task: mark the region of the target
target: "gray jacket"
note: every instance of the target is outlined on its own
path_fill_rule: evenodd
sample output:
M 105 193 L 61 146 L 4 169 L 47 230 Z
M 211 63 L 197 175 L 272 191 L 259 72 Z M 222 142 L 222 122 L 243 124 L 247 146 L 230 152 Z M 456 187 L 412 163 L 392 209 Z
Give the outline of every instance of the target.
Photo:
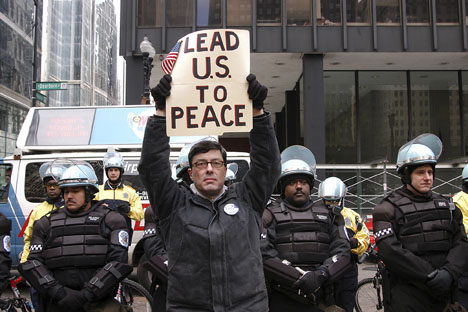
M 260 248 L 260 238 L 262 226 L 262 213 L 280 173 L 280 153 L 269 113 L 254 118 L 254 126 L 250 133 L 251 156 L 251 166 L 241 182 L 231 186 L 218 198 L 213 202 L 183 187 L 179 187 L 171 177 L 171 167 L 169 161 L 169 139 L 165 134 L 165 118 L 154 116 L 148 120 L 139 167 L 140 176 L 152 200 L 152 206 L 157 208 L 163 238 L 167 248 L 169 260 L 169 277 L 167 303 L 168 311 L 269 311 Z

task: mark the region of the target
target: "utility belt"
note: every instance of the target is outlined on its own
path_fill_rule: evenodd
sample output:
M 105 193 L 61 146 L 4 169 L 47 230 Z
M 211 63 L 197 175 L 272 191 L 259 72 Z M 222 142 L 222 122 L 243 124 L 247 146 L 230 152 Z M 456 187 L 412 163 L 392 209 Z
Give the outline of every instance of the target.
M 280 293 L 295 301 L 305 305 L 312 305 L 316 306 L 321 305 L 327 306 L 334 305 L 334 291 L 333 284 L 328 284 L 324 285 L 313 294 L 309 295 L 306 294 L 297 289 L 292 289 L 294 288 L 288 286 L 282 285 L 274 281 L 267 282 L 269 292 L 270 294 L 272 290 Z

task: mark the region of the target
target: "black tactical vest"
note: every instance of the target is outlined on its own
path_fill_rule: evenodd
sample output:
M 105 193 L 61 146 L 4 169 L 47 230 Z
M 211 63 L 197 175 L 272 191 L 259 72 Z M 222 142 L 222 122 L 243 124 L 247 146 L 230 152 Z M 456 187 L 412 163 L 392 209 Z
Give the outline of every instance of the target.
M 100 206 L 95 209 L 91 210 L 88 214 L 72 217 L 66 214 L 65 209 L 60 209 L 50 215 L 51 237 L 45 242 L 43 254 L 46 266 L 50 269 L 61 267 L 69 267 L 73 266 L 78 267 L 103 266 L 107 263 L 106 258 L 108 248 L 109 240 L 104 237 L 101 230 L 101 224 L 109 210 Z
M 449 201 L 441 196 L 434 194 L 433 199 L 425 202 L 415 202 L 397 192 L 393 192 L 390 196 L 386 198 L 389 201 L 403 214 L 397 220 L 399 229 L 397 234 L 404 248 L 409 250 L 416 255 L 420 256 L 433 253 L 446 253 L 452 246 L 452 238 L 454 231 L 452 220 L 452 212 Z
M 329 214 L 329 210 L 323 205 L 313 205 L 312 203 L 306 208 L 299 210 L 284 203 L 275 202 L 267 208 L 273 215 L 277 222 L 276 233 L 276 248 L 279 253 L 279 258 L 288 260 L 294 265 L 302 267 L 315 267 L 322 264 L 324 260 L 329 257 L 330 232 L 332 220 Z

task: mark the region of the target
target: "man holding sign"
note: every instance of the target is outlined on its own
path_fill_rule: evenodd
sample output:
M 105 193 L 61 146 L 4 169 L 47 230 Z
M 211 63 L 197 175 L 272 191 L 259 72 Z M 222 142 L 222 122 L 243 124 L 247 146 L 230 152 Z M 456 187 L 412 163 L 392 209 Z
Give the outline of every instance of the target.
M 172 109 L 172 102 L 166 106 L 166 97 L 170 95 L 168 102 L 175 96 L 175 88 L 171 88 L 172 77 L 166 74 L 152 93 L 156 100 L 156 115 L 148 119 L 139 167 L 140 176 L 152 200 L 152 206 L 159 217 L 162 235 L 167 248 L 169 276 L 167 299 L 167 311 L 268 311 L 268 301 L 263 272 L 262 259 L 259 246 L 262 226 L 262 213 L 280 173 L 280 154 L 271 119 L 271 115 L 263 110 L 263 102 L 267 94 L 267 88 L 258 83 L 254 75 L 247 76 L 248 84 L 242 83 L 245 95 L 253 100 L 253 128 L 250 132 L 251 159 L 250 168 L 241 182 L 226 187 L 224 183 L 226 172 L 226 151 L 219 143 L 211 141 L 203 141 L 194 145 L 189 152 L 189 173 L 193 182 L 190 189 L 179 187 L 171 177 L 170 152 L 169 139 L 166 134 L 166 113 Z

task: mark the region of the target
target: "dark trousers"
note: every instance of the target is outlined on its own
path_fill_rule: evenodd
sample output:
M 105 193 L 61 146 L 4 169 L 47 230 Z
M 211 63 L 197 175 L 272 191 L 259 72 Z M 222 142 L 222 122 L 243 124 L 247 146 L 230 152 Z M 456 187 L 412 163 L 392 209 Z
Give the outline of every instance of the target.
M 390 306 L 385 305 L 385 312 L 419 312 L 423 311 L 428 312 L 441 312 L 449 302 L 449 298 L 438 297 L 431 295 L 427 292 L 411 284 L 402 282 L 398 283 L 392 283 L 391 290 Z
M 458 283 L 458 300 L 461 305 L 466 309 L 468 310 L 468 272 L 466 272 L 459 278 Z
M 273 290 L 271 290 L 269 294 L 269 312 L 283 312 L 287 311 L 302 312 L 320 312 L 323 311 L 316 306 L 312 304 L 305 304 L 297 301 L 280 292 Z
M 339 280 L 334 285 L 334 293 L 335 301 L 336 305 L 342 308 L 347 312 L 353 312 L 355 304 L 355 294 L 357 290 L 358 284 L 358 268 L 356 263 L 354 266 L 341 276 Z

